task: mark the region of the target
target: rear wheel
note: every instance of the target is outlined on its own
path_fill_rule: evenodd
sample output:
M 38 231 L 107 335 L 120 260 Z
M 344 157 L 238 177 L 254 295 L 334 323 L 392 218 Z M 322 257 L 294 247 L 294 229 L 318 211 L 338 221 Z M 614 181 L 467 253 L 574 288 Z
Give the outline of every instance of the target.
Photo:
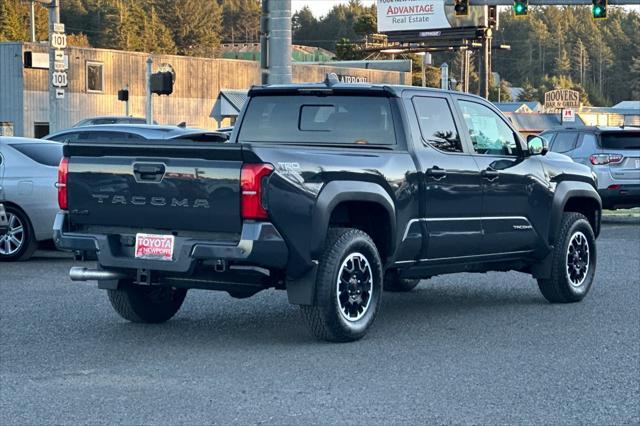
M 33 229 L 29 220 L 25 213 L 14 207 L 5 205 L 5 209 L 8 222 L 8 232 L 0 236 L 0 261 L 20 261 L 29 259 L 33 254 L 37 248 L 37 243 L 35 239 Z
M 137 323 L 160 323 L 165 322 L 173 317 L 179 310 L 186 296 L 187 290 L 169 287 L 138 285 L 129 280 L 123 280 L 119 282 L 118 290 L 108 290 L 108 297 L 113 308 L 121 317 L 129 321 Z
M 396 270 L 389 270 L 385 273 L 384 282 L 384 290 L 392 292 L 408 292 L 412 290 L 420 283 L 420 279 L 415 279 L 401 278 L 399 272 Z
M 592 285 L 594 279 L 596 266 L 596 252 L 595 237 L 590 224 L 585 216 L 579 213 L 567 212 L 563 216 L 559 234 L 552 255 L 552 268 L 551 277 L 547 279 L 538 279 L 539 288 L 544 297 L 551 303 L 568 303 L 580 301 L 586 296 Z
M 363 337 L 373 322 L 379 309 L 382 291 L 382 265 L 376 246 L 367 234 L 357 229 L 337 228 L 329 230 L 326 244 L 319 264 L 316 282 L 315 306 L 301 306 L 303 316 L 309 328 L 316 338 L 335 342 L 355 341 Z

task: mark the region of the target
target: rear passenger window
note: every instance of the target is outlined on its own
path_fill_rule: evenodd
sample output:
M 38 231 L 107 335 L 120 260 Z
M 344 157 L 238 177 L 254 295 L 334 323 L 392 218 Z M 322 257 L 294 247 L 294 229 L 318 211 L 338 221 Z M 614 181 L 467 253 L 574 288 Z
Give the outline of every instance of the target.
M 570 151 L 575 149 L 578 133 L 568 132 L 560 132 L 555 139 L 550 149 L 554 152 L 562 153 Z
M 424 141 L 435 148 L 447 152 L 463 152 L 460 136 L 455 124 L 450 107 L 446 99 L 442 98 L 428 97 L 414 97 L 413 102 L 419 123 L 421 134 Z

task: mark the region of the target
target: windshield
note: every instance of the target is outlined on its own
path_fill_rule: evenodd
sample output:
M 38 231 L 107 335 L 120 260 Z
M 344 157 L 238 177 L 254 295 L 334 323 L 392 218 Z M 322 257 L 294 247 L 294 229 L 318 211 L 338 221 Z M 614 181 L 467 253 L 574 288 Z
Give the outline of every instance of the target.
M 609 132 L 601 134 L 601 144 L 603 149 L 624 150 L 633 149 L 640 150 L 640 131 L 636 132 L 624 131 L 626 132 Z
M 297 142 L 335 144 L 359 144 L 392 145 L 396 143 L 389 98 L 383 97 L 340 96 L 258 96 L 251 99 L 241 126 L 239 137 L 239 142 Z

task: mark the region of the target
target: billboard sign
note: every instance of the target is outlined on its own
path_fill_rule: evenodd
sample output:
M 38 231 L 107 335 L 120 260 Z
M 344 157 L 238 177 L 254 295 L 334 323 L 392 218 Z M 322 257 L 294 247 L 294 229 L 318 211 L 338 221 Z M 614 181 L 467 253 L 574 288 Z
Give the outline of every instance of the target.
M 377 0 L 377 11 L 378 33 L 402 31 L 413 31 L 470 27 L 487 27 L 487 6 L 469 6 L 469 16 L 456 16 L 453 5 L 445 6 L 445 0 Z
M 548 110 L 562 109 L 575 108 L 580 108 L 580 95 L 578 91 L 566 89 L 559 89 L 546 92 L 544 98 L 544 107 Z

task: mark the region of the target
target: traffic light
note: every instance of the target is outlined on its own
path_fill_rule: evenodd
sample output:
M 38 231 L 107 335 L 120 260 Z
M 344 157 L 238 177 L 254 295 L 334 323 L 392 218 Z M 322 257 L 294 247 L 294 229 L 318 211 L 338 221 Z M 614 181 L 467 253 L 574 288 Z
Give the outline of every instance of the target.
M 151 74 L 151 78 L 150 83 L 151 92 L 160 95 L 169 95 L 173 93 L 173 77 L 172 72 L 166 71 L 164 72 L 159 72 Z
M 526 16 L 528 12 L 528 0 L 514 0 L 513 11 L 514 15 L 517 16 Z
M 592 15 L 595 20 L 607 19 L 607 6 L 608 0 L 592 0 L 593 2 L 592 11 Z
M 455 0 L 454 11 L 455 9 L 455 15 L 458 16 L 468 16 L 469 14 L 469 0 Z

